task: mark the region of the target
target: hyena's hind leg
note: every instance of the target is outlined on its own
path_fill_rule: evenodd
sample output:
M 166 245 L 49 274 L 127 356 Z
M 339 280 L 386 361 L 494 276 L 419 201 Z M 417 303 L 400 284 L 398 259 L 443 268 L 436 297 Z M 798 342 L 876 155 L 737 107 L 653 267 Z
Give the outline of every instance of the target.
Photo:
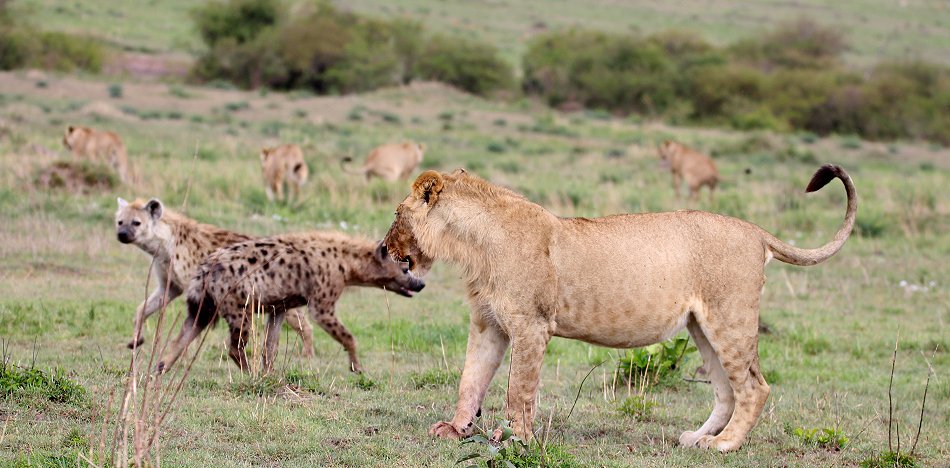
M 286 313 L 283 309 L 268 314 L 264 347 L 264 352 L 262 355 L 262 372 L 265 374 L 271 373 L 278 350 L 281 326 L 284 320 Z

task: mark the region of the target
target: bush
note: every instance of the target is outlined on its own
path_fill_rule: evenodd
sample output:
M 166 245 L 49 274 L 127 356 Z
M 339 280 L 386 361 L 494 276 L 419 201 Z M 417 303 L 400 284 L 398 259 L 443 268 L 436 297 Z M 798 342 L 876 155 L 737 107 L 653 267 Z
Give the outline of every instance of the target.
M 416 69 L 420 78 L 442 81 L 474 94 L 484 95 L 511 87 L 514 75 L 511 66 L 500 57 L 498 50 L 488 44 L 468 39 L 440 35 L 432 38 L 424 50 Z
M 822 69 L 838 65 L 842 52 L 846 49 L 847 45 L 839 29 L 823 26 L 809 18 L 803 17 L 793 21 L 781 24 L 773 31 L 763 36 L 740 41 L 731 47 L 731 54 L 741 61 L 753 64 L 766 70 L 779 67 L 794 68 Z
M 211 3 L 195 10 L 192 16 L 208 49 L 192 68 L 192 77 L 201 81 L 224 79 L 244 88 L 307 89 L 320 93 L 342 93 L 359 92 L 408 82 L 419 76 L 444 81 L 471 92 L 483 94 L 509 85 L 512 79 L 510 67 L 498 57 L 497 50 L 485 44 L 439 36 L 426 43 L 422 23 L 406 19 L 384 20 L 371 18 L 340 10 L 327 1 L 297 5 L 293 14 L 278 0 L 230 0 Z
M 652 114 L 663 112 L 674 100 L 675 67 L 659 44 L 630 35 L 611 34 L 577 29 L 564 31 L 556 31 L 538 36 L 531 41 L 523 61 L 524 75 L 523 89 L 527 92 L 541 95 L 553 106 L 575 102 L 591 107 L 623 112 L 636 112 Z
M 99 42 L 91 38 L 59 32 L 51 32 L 37 31 L 30 23 L 14 22 L 8 13 L 0 12 L 0 69 L 7 70 L 26 67 L 47 69 L 67 72 L 77 70 L 97 72 L 101 69 L 104 57 L 104 50 Z

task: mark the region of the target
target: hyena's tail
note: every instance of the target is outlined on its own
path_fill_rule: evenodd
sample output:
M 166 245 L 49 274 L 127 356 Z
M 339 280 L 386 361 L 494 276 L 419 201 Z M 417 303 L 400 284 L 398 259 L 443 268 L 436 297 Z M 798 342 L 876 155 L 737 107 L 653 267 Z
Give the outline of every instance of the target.
M 764 243 L 777 259 L 786 263 L 803 266 L 815 265 L 828 259 L 840 250 L 850 235 L 855 222 L 857 206 L 857 199 L 855 187 L 850 176 L 838 165 L 825 164 L 814 175 L 806 189 L 808 193 L 819 190 L 836 177 L 844 183 L 847 196 L 847 206 L 844 219 L 832 241 L 819 248 L 811 249 L 804 249 L 792 246 L 782 241 L 766 231 L 762 230 Z

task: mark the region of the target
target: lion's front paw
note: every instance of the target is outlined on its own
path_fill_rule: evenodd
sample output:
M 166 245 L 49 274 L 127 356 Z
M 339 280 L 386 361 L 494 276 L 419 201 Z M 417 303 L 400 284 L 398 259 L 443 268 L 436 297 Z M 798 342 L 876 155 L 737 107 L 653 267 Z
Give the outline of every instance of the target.
M 741 445 L 741 441 L 728 440 L 718 436 L 704 435 L 698 441 L 698 446 L 705 449 L 713 448 L 723 453 L 737 450 Z
M 440 421 L 430 427 L 429 435 L 436 436 L 437 438 L 458 440 L 465 436 L 453 426 L 450 422 Z

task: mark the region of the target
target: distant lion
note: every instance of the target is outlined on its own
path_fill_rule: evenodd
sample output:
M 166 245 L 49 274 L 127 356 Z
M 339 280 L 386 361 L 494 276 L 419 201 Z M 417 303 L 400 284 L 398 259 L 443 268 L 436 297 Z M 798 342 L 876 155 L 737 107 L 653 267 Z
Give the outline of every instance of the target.
M 705 184 L 709 189 L 710 201 L 712 201 L 715 188 L 719 180 L 719 173 L 713 160 L 708 156 L 677 142 L 666 140 L 659 146 L 658 151 L 661 160 L 669 163 L 673 179 L 673 188 L 677 198 L 679 198 L 680 187 L 684 179 L 689 190 L 689 199 L 698 199 L 700 190 Z
M 342 166 L 346 172 L 363 174 L 367 180 L 375 176 L 391 182 L 406 178 L 421 164 L 426 148 L 424 144 L 418 144 L 413 141 L 399 144 L 386 144 L 378 147 L 371 151 L 363 165 L 358 171 L 347 171 L 346 166 Z M 340 165 L 353 161 L 351 157 L 344 157 Z
M 843 247 L 853 228 L 858 204 L 852 179 L 838 166 L 824 165 L 815 174 L 805 191 L 814 192 L 835 178 L 843 181 L 848 199 L 845 218 L 831 242 L 815 250 L 790 246 L 760 227 L 743 220 L 706 212 L 685 210 L 665 213 L 624 214 L 592 219 L 559 217 L 516 193 L 459 170 L 451 174 L 426 171 L 417 178 L 408 197 L 397 207 L 396 218 L 384 240 L 393 259 L 422 266 L 441 259 L 458 265 L 466 281 L 471 308 L 468 345 L 454 418 L 431 426 L 430 435 L 456 439 L 471 435 L 488 387 L 509 346 L 511 350 L 505 418 L 519 437 L 531 437 L 543 356 L 551 337 L 558 336 L 616 348 L 640 347 L 669 338 L 686 328 L 701 353 L 715 394 L 715 406 L 707 421 L 696 432 L 683 432 L 679 444 L 729 451 L 739 448 L 758 419 L 771 391 L 760 369 L 757 349 L 759 304 L 765 281 L 765 266 L 771 258 L 797 265 L 814 265 L 828 259 Z
M 120 137 L 115 132 L 98 130 L 87 127 L 68 126 L 63 139 L 64 146 L 70 150 L 75 156 L 91 160 L 104 162 L 112 166 L 123 182 L 129 182 L 128 158 L 125 146 Z
M 261 165 L 268 199 L 272 201 L 276 198 L 280 200 L 284 200 L 284 183 L 288 185 L 294 200 L 299 200 L 300 189 L 307 182 L 309 175 L 309 171 L 301 150 L 299 146 L 294 144 L 286 144 L 271 148 L 262 148 L 260 154 Z

